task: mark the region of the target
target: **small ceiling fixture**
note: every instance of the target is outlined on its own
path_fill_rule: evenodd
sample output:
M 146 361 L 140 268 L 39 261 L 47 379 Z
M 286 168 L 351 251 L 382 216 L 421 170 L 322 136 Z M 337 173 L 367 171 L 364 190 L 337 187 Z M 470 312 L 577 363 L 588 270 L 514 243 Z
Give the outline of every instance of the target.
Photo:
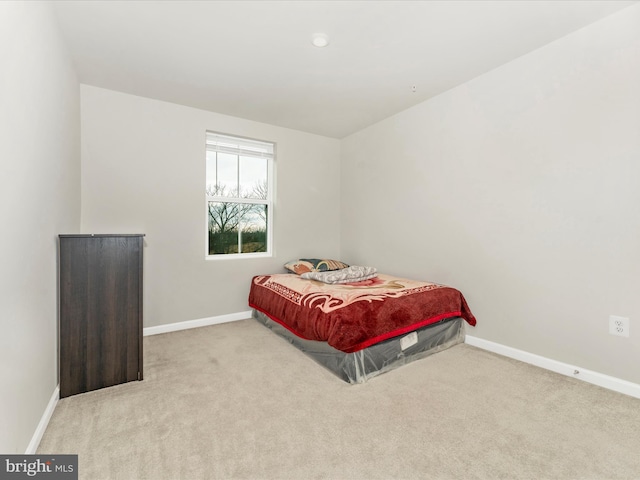
M 315 46 L 320 48 L 325 47 L 329 44 L 329 40 L 327 35 L 322 33 L 317 33 L 312 36 L 312 44 Z

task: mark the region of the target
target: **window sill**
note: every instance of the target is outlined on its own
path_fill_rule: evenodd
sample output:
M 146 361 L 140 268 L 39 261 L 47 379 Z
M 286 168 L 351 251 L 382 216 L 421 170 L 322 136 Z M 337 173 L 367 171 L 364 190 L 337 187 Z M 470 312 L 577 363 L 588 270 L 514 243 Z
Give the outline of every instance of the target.
M 251 253 L 229 254 L 206 255 L 204 260 L 211 261 L 220 261 L 237 260 L 244 259 L 267 258 L 271 258 L 274 256 L 270 253 L 266 252 L 262 252 L 258 253 Z

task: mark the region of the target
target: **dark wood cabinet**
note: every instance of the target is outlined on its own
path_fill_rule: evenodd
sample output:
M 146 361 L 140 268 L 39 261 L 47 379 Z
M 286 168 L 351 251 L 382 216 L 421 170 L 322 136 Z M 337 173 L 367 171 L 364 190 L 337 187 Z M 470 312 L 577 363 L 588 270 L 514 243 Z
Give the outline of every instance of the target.
M 143 235 L 59 235 L 59 290 L 60 324 L 59 328 L 60 374 L 60 398 L 143 378 L 142 321 L 142 295 Z

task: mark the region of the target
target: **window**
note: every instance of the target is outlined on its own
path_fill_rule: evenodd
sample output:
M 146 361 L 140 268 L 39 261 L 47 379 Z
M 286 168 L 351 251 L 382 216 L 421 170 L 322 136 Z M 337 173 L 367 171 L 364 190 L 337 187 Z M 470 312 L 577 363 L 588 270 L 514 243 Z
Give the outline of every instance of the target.
M 271 143 L 206 132 L 206 196 L 207 218 L 207 255 L 212 256 L 245 255 L 260 255 L 271 254 L 272 237 L 271 232 L 273 176 L 274 144 Z

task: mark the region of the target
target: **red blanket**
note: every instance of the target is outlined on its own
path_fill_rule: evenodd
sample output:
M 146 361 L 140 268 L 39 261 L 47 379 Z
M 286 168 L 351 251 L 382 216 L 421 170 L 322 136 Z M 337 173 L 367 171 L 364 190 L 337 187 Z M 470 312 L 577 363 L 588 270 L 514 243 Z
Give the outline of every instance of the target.
M 357 351 L 387 339 L 406 333 L 447 318 L 462 317 L 472 326 L 477 322 L 460 291 L 448 286 L 411 280 L 380 274 L 376 278 L 357 283 L 334 285 L 303 279 L 294 274 L 273 274 L 253 277 L 249 297 L 249 306 L 265 314 L 298 336 L 307 340 L 325 341 L 334 348 L 348 353 Z

